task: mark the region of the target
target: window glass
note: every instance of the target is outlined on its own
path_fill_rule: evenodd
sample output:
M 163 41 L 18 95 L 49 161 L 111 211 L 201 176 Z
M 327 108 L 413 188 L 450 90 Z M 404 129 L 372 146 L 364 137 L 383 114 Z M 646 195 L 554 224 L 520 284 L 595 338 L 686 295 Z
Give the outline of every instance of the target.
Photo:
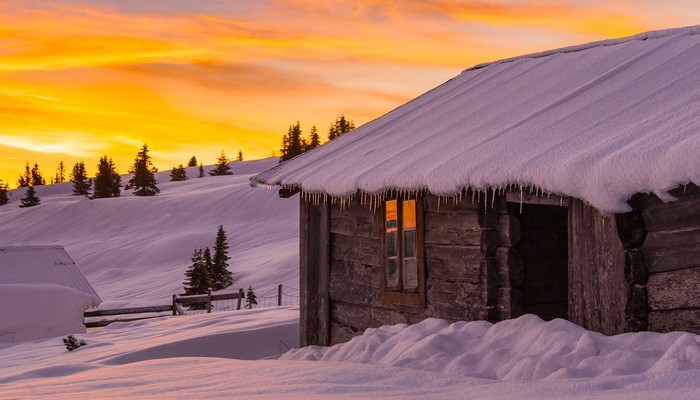
M 387 287 L 392 288 L 398 288 L 399 284 L 398 235 L 398 202 L 395 200 L 390 200 L 386 202 L 386 221 L 385 225 L 386 229 L 385 236 L 387 264 L 386 265 L 387 271 L 386 270 Z
M 398 258 L 387 258 L 387 288 L 398 288 L 399 280 Z
M 403 229 L 416 229 L 416 204 L 415 200 L 404 200 L 402 205 L 403 209 Z
M 418 288 L 418 273 L 417 262 L 416 258 L 404 258 L 403 263 L 403 288 L 406 290 L 414 290 Z

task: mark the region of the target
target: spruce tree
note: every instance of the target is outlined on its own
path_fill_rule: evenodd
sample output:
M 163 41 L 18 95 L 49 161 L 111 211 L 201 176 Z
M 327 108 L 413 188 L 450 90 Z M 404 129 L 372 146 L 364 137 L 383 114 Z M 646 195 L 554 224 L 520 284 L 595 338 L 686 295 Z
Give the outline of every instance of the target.
M 209 175 L 213 176 L 228 175 L 234 175 L 230 171 L 229 160 L 226 155 L 224 151 L 222 150 L 220 155 L 217 160 L 216 166 L 213 170 L 209 171 Z
M 245 307 L 247 309 L 252 309 L 253 305 L 257 305 L 258 304 L 257 299 L 257 297 L 253 290 L 252 285 L 249 285 L 249 287 L 246 294 Z
M 355 127 L 353 121 L 346 119 L 344 115 L 339 116 L 336 120 L 332 125 L 331 123 L 328 134 L 328 141 L 332 140 L 356 128 Z
M 236 159 L 238 161 L 243 161 L 243 155 L 242 151 L 239 150 L 238 155 Z
M 8 203 L 9 201 L 7 191 L 8 193 L 8 188 L 6 183 L 5 185 L 0 179 L 0 206 Z
M 60 161 L 59 166 L 57 169 L 57 171 L 54 179 L 54 183 L 64 183 L 65 181 L 65 167 L 63 161 Z
M 302 153 L 303 153 L 304 149 L 302 137 L 302 133 L 299 121 L 294 125 L 290 125 L 288 132 L 283 138 L 282 157 L 281 155 L 280 162 L 288 160 Z
M 126 190 L 134 188 L 133 194 L 137 196 L 153 196 L 160 192 L 154 175 L 157 170 L 153 165 L 150 157 L 148 153 L 149 152 L 147 144 L 144 144 L 141 149 L 137 154 L 134 163 L 129 172 L 133 174 L 125 187 Z
M 121 185 L 121 178 L 116 170 L 113 160 L 105 155 L 100 159 L 94 181 L 94 192 L 93 197 L 96 198 L 119 197 Z
M 35 206 L 40 204 L 40 200 L 35 191 L 34 186 L 29 186 L 25 193 L 25 197 L 21 199 L 21 203 L 19 206 L 20 208 L 31 207 Z
M 185 273 L 186 280 L 182 283 L 185 285 L 185 295 L 191 295 L 207 293 L 208 290 L 211 286 L 210 267 L 207 262 L 204 252 L 201 248 L 196 248 L 192 256 L 191 261 L 192 263 Z
M 228 255 L 228 246 L 226 234 L 221 224 L 218 228 L 214 248 L 214 252 L 212 260 L 212 288 L 215 290 L 219 290 L 231 285 L 233 281 L 232 275 L 230 271 L 228 271 L 228 262 L 230 258 Z
M 173 168 L 170 174 L 170 181 L 183 181 L 188 179 L 187 174 L 185 168 L 181 163 L 179 166 Z
M 45 185 L 45 180 L 43 176 L 42 175 L 37 163 L 35 163 L 33 169 L 32 167 L 31 172 L 32 186 L 40 186 Z
M 27 162 L 25 167 L 25 171 L 23 175 L 20 175 L 20 176 L 17 183 L 18 183 L 18 187 L 27 187 L 32 185 L 32 177 L 30 167 L 28 162 Z
M 76 162 L 71 173 L 71 181 L 73 184 L 73 195 L 89 196 L 89 192 L 92 184 L 92 182 L 87 176 L 86 170 L 84 162 Z
M 317 147 L 320 146 L 320 139 L 317 128 L 314 124 L 311 128 L 310 133 L 310 138 L 306 150 L 309 150 Z
M 203 167 L 203 163 L 200 163 L 199 169 L 198 172 L 198 178 L 202 178 L 205 177 L 205 172 Z
M 194 167 L 198 165 L 198 162 L 195 156 L 193 155 L 188 162 L 188 167 Z

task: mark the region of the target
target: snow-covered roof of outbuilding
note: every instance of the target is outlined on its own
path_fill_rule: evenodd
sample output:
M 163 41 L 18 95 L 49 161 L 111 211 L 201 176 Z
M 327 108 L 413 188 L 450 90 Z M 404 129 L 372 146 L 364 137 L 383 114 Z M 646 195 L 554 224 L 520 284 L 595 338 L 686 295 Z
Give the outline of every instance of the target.
M 548 192 L 581 198 L 605 213 L 627 211 L 629 197 L 638 192 L 654 192 L 664 199 L 670 199 L 667 190 L 689 182 L 700 183 L 700 25 L 653 32 L 528 55 L 475 66 L 440 86 L 339 138 L 251 178 L 251 184 L 277 185 L 344 198 L 360 191 L 373 195 L 390 190 L 427 190 L 436 195 L 454 195 L 469 187 L 482 190 L 510 185 L 533 185 Z
M 98 306 L 101 300 L 94 289 L 80 271 L 74 262 L 62 246 L 54 245 L 47 246 L 14 246 L 0 247 L 0 285 L 25 284 L 46 284 L 63 286 L 75 289 L 89 296 L 94 297 L 93 306 Z

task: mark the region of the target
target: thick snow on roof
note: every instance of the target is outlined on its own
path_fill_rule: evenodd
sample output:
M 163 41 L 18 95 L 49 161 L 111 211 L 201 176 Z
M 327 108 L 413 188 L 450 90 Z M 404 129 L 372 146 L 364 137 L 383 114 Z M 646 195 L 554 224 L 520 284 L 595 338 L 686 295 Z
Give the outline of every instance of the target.
M 94 298 L 91 306 L 97 306 L 102 301 L 62 246 L 52 246 L 14 246 L 0 247 L 0 284 L 4 285 L 21 284 L 42 284 L 57 285 L 75 289 Z
M 603 41 L 479 65 L 404 105 L 340 138 L 253 177 L 250 184 L 278 185 L 340 197 L 348 197 L 359 191 L 377 195 L 389 189 L 408 190 L 426 189 L 437 195 L 455 195 L 468 186 L 482 190 L 510 185 L 533 185 L 548 192 L 581 198 L 605 213 L 630 210 L 625 200 L 637 192 L 654 192 L 664 199 L 672 199 L 665 191 L 683 184 L 700 181 L 700 26 L 645 33 L 622 39 Z

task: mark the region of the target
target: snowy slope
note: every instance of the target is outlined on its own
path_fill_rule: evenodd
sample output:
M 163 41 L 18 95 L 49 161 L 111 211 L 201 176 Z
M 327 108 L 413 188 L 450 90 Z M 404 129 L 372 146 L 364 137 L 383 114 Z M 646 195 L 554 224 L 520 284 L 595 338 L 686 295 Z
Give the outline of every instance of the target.
M 662 199 L 671 200 L 668 190 L 690 182 L 700 184 L 700 96 L 700 26 L 649 33 L 525 56 L 477 66 L 394 110 L 325 145 L 296 157 L 253 178 L 253 184 L 280 185 L 345 198 L 358 192 L 380 195 L 391 189 L 408 191 L 427 190 L 438 195 L 453 196 L 470 187 L 481 190 L 532 185 L 547 192 L 581 198 L 605 213 L 629 211 L 628 198 L 637 192 L 656 192 Z
M 167 304 L 172 294 L 181 292 L 184 275 L 195 247 L 213 246 L 217 227 L 221 223 L 227 233 L 231 256 L 230 267 L 235 280 L 231 290 L 253 286 L 259 294 L 279 284 L 298 287 L 298 206 L 294 200 L 279 199 L 276 191 L 253 189 L 247 184 L 251 175 L 276 165 L 277 159 L 230 163 L 234 175 L 197 178 L 197 167 L 188 168 L 189 181 L 169 182 L 169 172 L 157 173 L 161 194 L 153 197 L 138 197 L 125 190 L 119 198 L 99 199 L 71 196 L 71 183 L 37 187 L 37 193 L 41 199 L 41 206 L 21 209 L 17 207 L 24 190 L 13 191 L 10 204 L 0 207 L 0 245 L 57 244 L 63 245 L 104 302 L 101 308 Z

